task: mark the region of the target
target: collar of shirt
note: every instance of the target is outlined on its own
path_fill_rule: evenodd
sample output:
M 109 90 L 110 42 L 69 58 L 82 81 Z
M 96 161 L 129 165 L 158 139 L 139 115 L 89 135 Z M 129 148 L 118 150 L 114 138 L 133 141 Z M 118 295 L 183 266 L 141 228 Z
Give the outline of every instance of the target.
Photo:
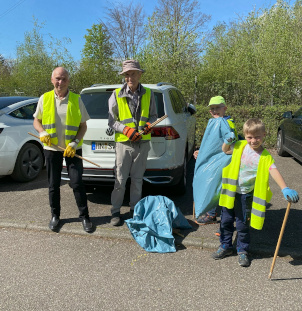
M 132 95 L 136 93 L 136 94 L 140 94 L 141 92 L 141 84 L 139 83 L 137 90 L 134 92 L 133 93 L 127 84 L 126 89 L 126 93 Z
M 65 97 L 61 99 L 56 93 L 54 90 L 55 97 L 56 99 L 62 101 L 66 99 L 67 97 L 68 99 L 69 93 L 69 89 Z
M 54 92 L 55 96 L 55 100 L 57 104 L 58 105 L 60 106 L 65 103 L 68 103 L 67 98 L 68 100 L 69 93 L 69 89 L 65 97 L 64 98 L 60 98 L 56 93 L 57 92 Z

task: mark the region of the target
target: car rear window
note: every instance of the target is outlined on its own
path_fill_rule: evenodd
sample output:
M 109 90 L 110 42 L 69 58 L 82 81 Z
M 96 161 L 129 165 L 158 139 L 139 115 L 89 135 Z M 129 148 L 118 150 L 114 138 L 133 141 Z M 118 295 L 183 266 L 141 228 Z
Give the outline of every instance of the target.
M 110 92 L 97 92 L 87 93 L 81 94 L 81 98 L 91 119 L 108 119 L 108 101 L 112 93 L 112 89 Z M 165 113 L 164 114 L 164 109 L 163 98 L 162 93 L 156 92 L 154 92 L 155 101 L 157 109 L 158 117 L 162 117 Z
M 94 92 L 92 93 L 87 93 L 81 94 L 81 98 L 91 119 L 108 119 L 108 100 L 112 93 L 113 92 Z
M 13 96 L 11 97 L 0 97 L 0 109 L 4 108 L 10 105 L 24 100 L 31 99 L 34 97 L 21 97 Z
M 162 93 L 156 92 L 154 92 L 155 101 L 157 110 L 158 118 L 162 117 L 165 113 L 164 108 L 163 97 Z

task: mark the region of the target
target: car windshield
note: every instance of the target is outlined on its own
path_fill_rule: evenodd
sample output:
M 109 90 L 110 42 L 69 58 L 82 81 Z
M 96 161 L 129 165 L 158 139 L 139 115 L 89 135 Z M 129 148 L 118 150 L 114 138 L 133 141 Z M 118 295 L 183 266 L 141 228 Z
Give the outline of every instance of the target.
M 97 92 L 87 93 L 81 94 L 81 98 L 84 104 L 91 119 L 108 119 L 108 101 L 112 93 L 112 91 L 108 92 Z M 159 118 L 163 116 L 164 115 L 164 111 L 163 98 L 162 93 L 160 93 L 154 92 L 155 99 L 157 110 L 158 116 Z
M 10 105 L 24 100 L 31 99 L 34 97 L 21 97 L 13 96 L 11 97 L 0 97 L 0 109 L 2 109 Z

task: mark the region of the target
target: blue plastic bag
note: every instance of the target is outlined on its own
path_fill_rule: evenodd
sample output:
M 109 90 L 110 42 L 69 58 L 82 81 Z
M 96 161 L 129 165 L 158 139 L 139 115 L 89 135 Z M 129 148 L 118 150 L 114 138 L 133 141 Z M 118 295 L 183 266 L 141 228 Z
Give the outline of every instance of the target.
M 174 252 L 176 251 L 173 234 L 172 233 L 173 228 L 190 229 L 192 228 L 181 212 L 175 205 L 173 201 L 163 196 L 147 196 L 138 202 L 135 206 L 133 218 L 125 221 L 133 237 L 140 246 L 149 252 L 157 252 L 161 253 Z
M 196 218 L 214 208 L 218 205 L 221 188 L 222 178 L 222 169 L 230 163 L 231 159 L 231 155 L 226 155 L 222 150 L 222 146 L 224 138 L 231 130 L 225 118 L 218 117 L 210 119 L 206 128 L 196 161 L 193 182 L 193 195 L 195 207 L 195 216 Z

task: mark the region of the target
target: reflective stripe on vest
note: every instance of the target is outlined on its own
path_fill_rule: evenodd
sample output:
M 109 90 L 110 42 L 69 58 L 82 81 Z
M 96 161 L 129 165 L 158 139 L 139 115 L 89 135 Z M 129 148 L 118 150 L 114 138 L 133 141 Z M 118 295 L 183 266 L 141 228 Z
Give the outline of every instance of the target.
M 272 194 L 269 187 L 269 168 L 274 163 L 273 159 L 265 148 L 261 154 L 258 166 L 254 189 L 250 226 L 254 228 L 260 230 L 262 229 L 265 217 L 266 204 L 271 200 Z M 223 169 L 222 176 L 222 188 L 219 201 L 219 205 L 230 209 L 234 208 L 234 204 L 238 180 L 241 157 L 243 150 L 247 143 L 247 141 L 239 141 L 235 143 L 231 163 Z
M 126 97 L 121 97 L 123 98 L 118 97 L 119 91 L 120 93 L 121 88 L 115 90 L 116 94 L 116 98 L 118 106 L 119 112 L 119 122 L 131 128 L 136 128 L 136 125 L 134 121 L 130 110 L 127 101 Z M 141 114 L 138 126 L 138 131 L 143 130 L 144 126 L 149 118 L 149 111 L 151 96 L 151 90 L 145 87 L 146 93 L 142 96 L 141 101 Z M 115 142 L 122 142 L 127 141 L 130 139 L 122 133 L 116 132 L 115 135 Z M 151 134 L 146 135 L 142 135 L 142 140 L 151 140 Z
M 81 113 L 79 107 L 79 95 L 73 93 L 69 91 L 67 111 L 66 114 L 65 144 L 67 146 L 69 142 L 71 142 L 75 137 L 78 131 L 81 120 Z M 51 138 L 51 143 L 57 145 L 58 141 L 56 130 L 55 121 L 55 94 L 53 89 L 52 91 L 48 92 L 43 95 L 43 107 L 42 124 L 44 129 L 50 134 Z M 78 146 L 81 146 L 83 143 L 83 139 L 79 142 Z

